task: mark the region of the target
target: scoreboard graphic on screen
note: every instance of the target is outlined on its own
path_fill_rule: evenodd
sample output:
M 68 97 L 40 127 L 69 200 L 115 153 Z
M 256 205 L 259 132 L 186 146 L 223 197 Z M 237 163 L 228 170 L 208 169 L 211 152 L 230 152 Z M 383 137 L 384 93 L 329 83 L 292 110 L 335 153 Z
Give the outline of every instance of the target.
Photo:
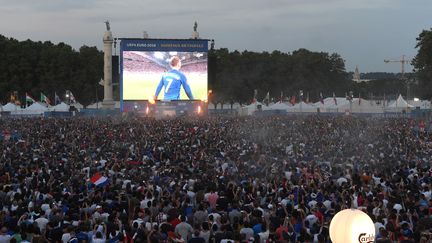
M 161 101 L 166 101 L 207 100 L 208 70 L 208 40 L 182 39 L 121 39 L 120 54 L 120 76 L 121 98 L 122 104 L 126 102 L 134 102 L 154 100 Z

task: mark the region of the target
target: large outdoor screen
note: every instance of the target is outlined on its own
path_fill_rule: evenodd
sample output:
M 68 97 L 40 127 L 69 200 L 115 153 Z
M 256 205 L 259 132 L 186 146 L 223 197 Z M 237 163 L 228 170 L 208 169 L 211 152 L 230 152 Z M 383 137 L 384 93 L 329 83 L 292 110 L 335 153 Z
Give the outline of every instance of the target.
M 207 75 L 208 44 L 206 40 L 167 40 L 145 39 L 124 39 L 121 43 L 121 90 L 122 100 L 127 101 L 134 101 L 155 99 L 158 100 L 203 100 L 207 99 L 207 89 L 208 73 Z

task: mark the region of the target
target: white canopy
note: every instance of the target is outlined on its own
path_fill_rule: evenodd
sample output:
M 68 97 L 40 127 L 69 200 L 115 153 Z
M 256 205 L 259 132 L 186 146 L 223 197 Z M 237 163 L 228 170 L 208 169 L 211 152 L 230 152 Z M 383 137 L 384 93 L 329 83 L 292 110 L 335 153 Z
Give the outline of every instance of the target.
M 77 109 L 83 109 L 83 105 L 78 102 L 71 104 L 70 105 L 75 107 Z
M 3 111 L 14 111 L 21 110 L 21 107 L 9 102 L 10 103 L 8 103 L 2 107 Z
M 259 102 L 256 102 L 249 105 L 245 106 L 239 108 L 239 114 L 242 115 L 252 115 L 257 109 L 258 111 L 258 105 L 261 105 L 262 108 L 263 104 Z
M 34 103 L 26 108 L 24 109 L 27 111 L 41 111 L 43 112 L 48 110 L 47 106 L 43 103 L 38 102 L 34 102 Z
M 431 107 L 431 102 L 427 100 L 417 100 L 419 101 L 414 100 L 411 100 L 407 101 L 409 104 L 414 106 L 415 107 L 419 107 L 421 109 L 430 109 Z
M 275 103 L 269 106 L 268 109 L 269 110 L 286 110 L 291 107 L 291 106 L 285 103 L 277 102 L 279 103 Z
M 344 105 L 339 106 L 339 111 L 342 112 L 349 111 L 353 113 L 381 113 L 383 112 L 383 108 L 381 104 L 376 104 L 376 102 L 371 102 L 371 101 L 359 98 L 354 98 L 351 105 L 350 102 L 342 104 Z
M 317 107 L 314 106 L 310 104 L 306 103 L 302 101 L 303 102 L 298 103 L 293 106 L 288 108 L 287 110 L 290 112 L 317 112 Z
M 69 105 L 65 104 L 67 103 L 61 102 L 62 103 L 58 104 L 55 106 L 49 108 L 50 111 L 69 111 Z
M 388 104 L 388 108 L 411 108 L 415 107 L 409 104 L 403 99 L 402 95 L 399 95 L 399 96 L 396 101 L 395 101 L 389 105 Z
M 102 109 L 103 107 L 103 103 L 101 100 L 100 102 L 94 103 L 87 106 L 86 107 L 86 108 L 93 109 Z M 115 101 L 114 107 L 115 109 L 119 109 L 120 107 L 120 101 Z M 77 106 L 75 105 L 77 104 L 74 104 L 76 109 L 82 109 L 82 105 L 81 108 Z
M 45 111 L 49 111 L 49 109 L 50 108 L 46 107 L 45 103 L 36 102 L 34 103 L 28 107 L 25 108 L 14 112 L 12 112 L 12 114 L 21 115 L 42 115 Z
M 100 108 L 98 109 L 102 108 L 102 102 L 96 102 L 98 103 L 94 103 L 87 106 L 86 108 L 93 109 L 95 109 Z

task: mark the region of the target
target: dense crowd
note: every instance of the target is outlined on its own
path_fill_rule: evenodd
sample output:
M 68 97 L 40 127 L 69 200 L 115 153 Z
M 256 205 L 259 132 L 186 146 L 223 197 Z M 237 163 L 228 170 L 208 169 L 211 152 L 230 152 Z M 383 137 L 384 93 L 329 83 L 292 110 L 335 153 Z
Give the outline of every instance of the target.
M 127 72 L 135 72 L 156 73 L 162 73 L 166 71 L 166 68 L 156 63 L 151 59 L 147 56 L 133 52 L 129 51 L 130 52 L 123 52 L 123 70 Z
M 187 242 L 191 243 L 206 242 L 330 242 L 328 228 L 332 217 L 341 209 L 356 208 L 367 213 L 375 222 L 377 242 L 429 242 L 432 227 L 431 174 L 432 137 L 428 133 L 415 130 L 416 121 L 405 119 L 381 119 L 346 117 L 297 117 L 276 116 L 259 118 L 220 117 L 159 120 L 139 118 L 50 118 L 0 119 L 1 142 L 0 173 L 0 229 L 0 242 Z M 108 182 L 98 186 L 90 180 L 95 174 L 108 178 Z

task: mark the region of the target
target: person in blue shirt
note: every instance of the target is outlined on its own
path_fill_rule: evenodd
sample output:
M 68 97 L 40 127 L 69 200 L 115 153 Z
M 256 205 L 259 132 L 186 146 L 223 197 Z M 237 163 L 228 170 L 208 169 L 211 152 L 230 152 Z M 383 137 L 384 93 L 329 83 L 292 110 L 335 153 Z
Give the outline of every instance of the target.
M 156 100 L 163 87 L 164 100 L 180 100 L 180 89 L 182 85 L 189 99 L 192 100 L 194 99 L 189 85 L 186 77 L 183 73 L 179 71 L 181 67 L 181 61 L 179 57 L 173 56 L 170 61 L 171 70 L 165 73 L 164 73 L 156 90 L 155 95 Z

